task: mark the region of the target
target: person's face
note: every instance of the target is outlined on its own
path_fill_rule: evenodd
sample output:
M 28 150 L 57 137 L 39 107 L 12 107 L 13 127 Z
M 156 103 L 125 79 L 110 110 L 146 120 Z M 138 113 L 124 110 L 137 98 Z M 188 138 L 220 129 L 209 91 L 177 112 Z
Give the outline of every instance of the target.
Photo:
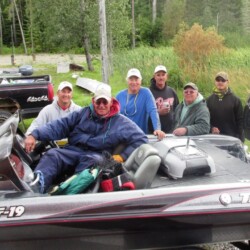
M 220 77 L 216 77 L 215 82 L 216 87 L 219 91 L 223 91 L 227 90 L 228 86 L 228 80 L 223 79 L 225 78 Z
M 138 93 L 139 90 L 141 86 L 141 79 L 135 76 L 130 76 L 132 77 L 129 77 L 127 81 L 128 81 L 128 87 L 129 93 Z
M 185 103 L 188 105 L 192 104 L 196 99 L 198 95 L 198 91 L 193 89 L 194 88 L 189 87 L 187 88 L 183 91 Z
M 94 98 L 92 101 L 96 114 L 100 116 L 105 116 L 110 112 L 110 108 L 112 104 L 112 100 L 110 101 L 109 101 L 104 98 L 99 98 L 99 99 L 95 101 Z
M 165 86 L 165 82 L 166 82 L 168 77 L 167 73 L 163 71 L 158 71 L 160 72 L 156 72 L 154 75 L 154 78 L 156 82 L 156 86 L 160 89 L 163 89 Z
M 57 91 L 58 101 L 60 105 L 65 106 L 69 105 L 71 102 L 72 96 L 72 92 L 70 88 L 66 87 L 61 90 Z

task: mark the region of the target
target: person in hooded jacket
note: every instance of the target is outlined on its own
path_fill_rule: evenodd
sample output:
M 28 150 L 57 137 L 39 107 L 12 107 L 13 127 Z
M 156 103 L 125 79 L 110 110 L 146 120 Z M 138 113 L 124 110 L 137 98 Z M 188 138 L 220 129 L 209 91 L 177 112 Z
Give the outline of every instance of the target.
M 210 112 L 211 122 L 211 132 L 214 134 L 222 134 L 231 136 L 239 138 L 243 143 L 245 138 L 243 126 L 244 122 L 243 113 L 243 106 L 240 98 L 235 95 L 232 91 L 229 86 L 229 78 L 227 72 L 218 72 L 215 77 L 215 86 L 213 90 L 213 94 L 207 98 L 207 105 Z
M 168 77 L 168 73 L 166 67 L 162 65 L 158 65 L 155 69 L 154 71 L 154 75 L 150 82 L 151 82 L 150 89 L 155 99 L 155 101 L 157 108 L 158 113 L 160 118 L 161 128 L 165 133 L 169 133 L 172 131 L 174 123 L 174 112 L 176 108 L 179 103 L 179 100 L 175 90 L 168 85 L 167 81 Z M 149 132 L 152 133 L 153 129 L 151 120 L 149 120 Z
M 25 140 L 25 148 L 27 152 L 31 152 L 35 146 L 36 140 L 57 140 L 63 138 L 68 137 L 68 146 L 61 148 L 54 148 L 47 151 L 38 164 L 34 171 L 35 175 L 39 177 L 39 189 L 40 193 L 45 193 L 56 179 L 60 176 L 65 173 L 71 174 L 80 172 L 87 168 L 101 164 L 104 160 L 102 154 L 104 150 L 112 153 L 117 146 L 121 144 L 126 145 L 123 151 L 118 155 L 112 156 L 115 160 L 121 162 L 127 159 L 130 154 L 138 147 L 142 144 L 147 143 L 148 139 L 141 129 L 131 120 L 120 114 L 120 107 L 118 101 L 111 96 L 111 88 L 107 84 L 102 84 L 97 89 L 90 105 L 78 111 L 73 112 L 66 117 L 50 122 L 45 125 L 34 130 Z
M 188 136 L 208 134 L 210 130 L 210 116 L 209 111 L 207 107 L 206 102 L 202 95 L 198 92 L 198 88 L 196 84 L 190 82 L 185 85 L 183 93 L 184 95 L 184 100 L 176 107 L 175 114 L 175 124 L 173 134 L 177 136 L 182 136 L 186 135 Z

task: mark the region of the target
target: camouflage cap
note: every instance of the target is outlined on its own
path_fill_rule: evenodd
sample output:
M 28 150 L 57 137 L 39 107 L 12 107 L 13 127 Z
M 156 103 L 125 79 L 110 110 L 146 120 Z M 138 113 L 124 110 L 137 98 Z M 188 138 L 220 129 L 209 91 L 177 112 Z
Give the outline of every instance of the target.
M 218 77 L 220 77 L 227 81 L 229 80 L 228 75 L 226 72 L 220 71 L 222 72 L 218 72 L 215 77 L 215 79 Z

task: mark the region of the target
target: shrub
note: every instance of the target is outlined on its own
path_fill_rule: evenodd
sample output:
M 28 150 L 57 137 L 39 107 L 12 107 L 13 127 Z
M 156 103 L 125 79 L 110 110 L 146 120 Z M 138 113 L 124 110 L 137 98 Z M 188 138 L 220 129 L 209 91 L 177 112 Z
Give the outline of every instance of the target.
M 183 23 L 180 30 L 175 37 L 173 42 L 174 52 L 178 55 L 179 59 L 180 67 L 201 69 L 205 67 L 209 59 L 209 56 L 215 53 L 221 52 L 225 50 L 225 48 L 223 44 L 224 40 L 223 36 L 219 35 L 214 28 L 208 28 L 207 30 L 203 30 L 202 26 L 198 24 L 194 24 L 188 31 L 188 27 Z

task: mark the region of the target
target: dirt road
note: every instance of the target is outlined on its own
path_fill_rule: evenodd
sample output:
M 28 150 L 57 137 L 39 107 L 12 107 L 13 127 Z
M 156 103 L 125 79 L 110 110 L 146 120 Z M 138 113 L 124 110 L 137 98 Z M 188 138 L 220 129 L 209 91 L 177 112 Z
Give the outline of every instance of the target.
M 26 64 L 32 65 L 41 64 L 56 64 L 64 62 L 72 63 L 81 64 L 85 62 L 85 55 L 83 54 L 56 54 L 36 54 L 35 60 L 34 62 L 31 55 L 15 55 L 14 58 L 15 65 L 18 66 Z M 0 55 L 0 66 L 11 66 L 11 55 Z

